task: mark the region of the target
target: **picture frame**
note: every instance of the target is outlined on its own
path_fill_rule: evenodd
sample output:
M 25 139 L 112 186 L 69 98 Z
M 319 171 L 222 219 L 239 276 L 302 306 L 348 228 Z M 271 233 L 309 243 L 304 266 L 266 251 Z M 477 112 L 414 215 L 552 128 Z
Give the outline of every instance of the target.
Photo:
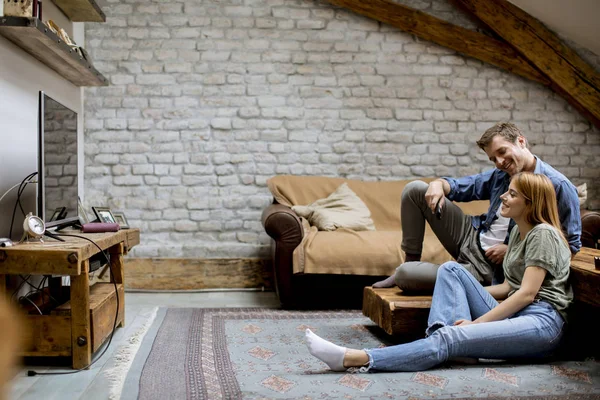
M 92 209 L 98 221 L 98 222 L 105 223 L 117 223 L 113 214 L 110 208 L 108 207 L 94 207 L 93 205 Z
M 64 219 L 66 216 L 66 207 L 56 207 L 52 215 L 49 220 L 50 222 L 52 221 L 56 221 L 62 219 Z
M 128 229 L 130 228 L 129 223 L 123 211 L 113 211 L 113 215 L 114 217 L 116 222 L 120 225 L 120 229 Z
M 86 224 L 90 222 L 89 217 L 87 213 L 84 208 L 80 198 L 78 198 L 78 215 L 82 224 Z

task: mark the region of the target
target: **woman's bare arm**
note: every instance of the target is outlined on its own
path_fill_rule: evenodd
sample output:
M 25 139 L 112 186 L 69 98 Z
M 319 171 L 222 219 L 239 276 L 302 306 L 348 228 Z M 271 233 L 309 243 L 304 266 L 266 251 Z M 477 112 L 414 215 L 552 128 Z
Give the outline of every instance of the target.
M 521 287 L 516 292 L 493 309 L 475 320 L 474 323 L 478 323 L 496 321 L 502 320 L 511 316 L 533 302 L 543 282 L 547 272 L 545 269 L 534 266 L 530 266 L 526 268 Z
M 502 284 L 484 287 L 496 300 L 503 300 L 507 298 L 511 290 L 511 288 L 507 281 L 505 280 Z

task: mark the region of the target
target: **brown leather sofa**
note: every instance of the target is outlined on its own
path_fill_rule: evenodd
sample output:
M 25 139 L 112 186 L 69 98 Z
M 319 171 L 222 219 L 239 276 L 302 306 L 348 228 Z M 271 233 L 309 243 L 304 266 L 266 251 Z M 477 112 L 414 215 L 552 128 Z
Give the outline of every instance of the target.
M 294 252 L 303 241 L 306 229 L 297 214 L 287 205 L 279 204 L 277 200 L 280 196 L 274 193 L 274 202 L 262 212 L 262 223 L 266 232 L 272 239 L 271 251 L 272 255 L 275 287 L 283 308 L 361 308 L 363 288 L 370 285 L 379 280 L 386 278 L 389 274 L 363 275 L 359 274 L 313 273 L 294 273 Z M 600 213 L 586 210 L 582 210 L 582 242 L 584 246 L 597 248 L 600 237 Z M 336 184 L 343 181 L 352 182 L 347 180 L 336 179 Z M 315 191 L 313 185 L 308 191 Z M 313 200 L 320 198 L 316 196 Z
M 581 240 L 584 247 L 596 248 L 596 249 L 600 248 L 600 213 L 598 212 L 587 210 L 581 210 L 582 230 Z
M 387 181 L 367 181 L 317 176 L 302 176 L 281 175 L 268 179 L 267 183 L 275 202 L 263 211 L 262 222 L 267 233 L 273 240 L 272 250 L 275 284 L 282 306 L 286 308 L 361 308 L 363 288 L 389 276 L 404 260 L 404 253 L 400 247 L 402 236 L 400 201 L 403 189 L 410 180 Z M 344 183 L 368 206 L 375 230 L 361 230 L 338 229 L 334 231 L 321 231 L 310 225 L 307 219 L 301 218 L 291 208 L 296 205 L 306 205 L 327 197 Z M 440 263 L 451 257 L 427 226 L 424 239 L 422 256 L 424 260 Z M 488 202 L 458 203 L 466 214 L 477 214 L 486 211 Z
M 282 308 L 286 309 L 309 308 L 361 308 L 363 288 L 388 276 L 382 275 L 378 276 L 360 275 L 312 274 L 294 274 L 293 269 L 293 253 L 303 240 L 303 231 L 302 224 L 297 214 L 288 207 L 274 202 L 262 212 L 262 223 L 266 232 L 272 239 L 271 249 L 275 286 Z

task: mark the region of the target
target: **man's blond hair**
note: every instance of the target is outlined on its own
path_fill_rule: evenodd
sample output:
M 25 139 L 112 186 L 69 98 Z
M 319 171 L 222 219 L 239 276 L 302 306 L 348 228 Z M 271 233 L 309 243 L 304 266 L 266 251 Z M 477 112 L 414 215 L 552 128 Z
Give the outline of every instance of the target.
M 524 136 L 520 129 L 514 124 L 509 122 L 501 122 L 496 124 L 487 130 L 476 143 L 483 150 L 492 142 L 493 138 L 499 135 L 511 143 L 516 143 L 518 136 Z

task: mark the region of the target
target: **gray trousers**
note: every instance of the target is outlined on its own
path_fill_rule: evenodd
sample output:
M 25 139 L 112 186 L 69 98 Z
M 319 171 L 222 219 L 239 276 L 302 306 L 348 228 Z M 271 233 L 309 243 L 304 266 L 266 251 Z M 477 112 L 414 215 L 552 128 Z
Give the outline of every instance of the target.
M 425 230 L 425 222 L 427 221 L 435 234 L 445 248 L 455 260 L 467 270 L 481 283 L 485 285 L 491 284 L 494 276 L 494 271 L 503 267 L 489 261 L 481 251 L 479 241 L 479 232 L 472 226 L 471 216 L 464 214 L 462 210 L 446 198 L 440 221 L 431 211 L 425 201 L 425 194 L 428 188 L 428 184 L 419 180 L 408 183 L 402 193 L 401 206 L 401 216 L 403 237 L 401 248 L 405 253 L 421 255 Z M 403 291 L 414 292 L 432 292 L 434 287 L 439 265 L 423 261 L 404 263 L 397 268 L 395 274 L 395 282 Z

